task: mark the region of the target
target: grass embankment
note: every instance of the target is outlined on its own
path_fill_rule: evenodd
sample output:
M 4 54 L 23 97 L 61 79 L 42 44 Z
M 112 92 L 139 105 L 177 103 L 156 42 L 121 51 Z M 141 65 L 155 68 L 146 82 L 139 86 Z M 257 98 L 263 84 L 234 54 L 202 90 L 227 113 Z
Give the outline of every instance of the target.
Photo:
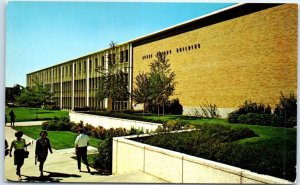
M 64 117 L 68 116 L 69 112 L 68 111 L 58 110 L 47 110 L 40 108 L 19 107 L 18 107 L 14 107 L 10 108 L 6 108 L 5 111 L 7 118 L 7 122 L 10 123 L 9 111 L 13 110 L 16 116 L 15 120 L 16 122 L 31 121 L 43 120 L 47 120 L 51 119 L 55 117 Z
M 70 148 L 74 148 L 74 142 L 78 134 L 75 133 L 70 131 L 47 131 L 48 133 L 48 137 L 50 140 L 52 147 L 53 148 L 57 150 L 62 149 Z M 29 136 L 31 138 L 35 139 L 39 138 L 40 131 L 42 130 L 41 126 L 18 126 L 14 128 L 19 131 L 23 131 L 25 135 Z M 98 146 L 99 140 L 91 137 L 89 138 L 91 139 L 89 145 L 97 148 Z
M 145 118 L 156 120 L 154 119 L 158 119 L 166 121 L 174 119 L 179 119 L 189 123 L 196 126 L 204 123 L 215 124 L 228 125 L 235 129 L 242 128 L 248 128 L 254 131 L 257 135 L 256 137 L 252 137 L 239 140 L 238 143 L 246 148 L 249 148 L 251 152 L 247 153 L 241 152 L 236 154 L 236 156 L 241 155 L 239 158 L 245 160 L 239 163 L 251 163 L 250 159 L 255 160 L 259 157 L 263 162 L 259 164 L 256 168 L 259 172 L 263 172 L 268 174 L 272 171 L 272 175 L 280 178 L 284 178 L 293 181 L 295 178 L 296 153 L 297 129 L 295 128 L 290 128 L 276 127 L 255 125 L 237 124 L 231 124 L 225 119 L 211 119 L 191 117 L 181 116 L 171 116 L 169 115 L 157 117 L 154 115 L 149 115 Z M 260 155 L 264 153 L 269 155 L 265 156 Z M 267 165 L 267 169 L 265 169 Z

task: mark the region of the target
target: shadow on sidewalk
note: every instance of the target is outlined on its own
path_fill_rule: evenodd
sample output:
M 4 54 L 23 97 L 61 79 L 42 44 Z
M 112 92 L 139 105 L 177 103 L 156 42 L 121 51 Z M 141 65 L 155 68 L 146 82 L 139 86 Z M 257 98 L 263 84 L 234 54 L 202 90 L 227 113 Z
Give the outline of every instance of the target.
M 23 183 L 24 181 L 27 182 L 59 182 L 63 179 L 60 179 L 62 178 L 76 177 L 78 178 L 82 176 L 74 174 L 61 173 L 55 172 L 43 171 L 45 172 L 49 174 L 50 175 L 46 175 L 42 177 L 38 176 L 25 176 L 25 179 L 22 179 Z M 62 177 L 60 178 L 55 178 L 56 177 Z

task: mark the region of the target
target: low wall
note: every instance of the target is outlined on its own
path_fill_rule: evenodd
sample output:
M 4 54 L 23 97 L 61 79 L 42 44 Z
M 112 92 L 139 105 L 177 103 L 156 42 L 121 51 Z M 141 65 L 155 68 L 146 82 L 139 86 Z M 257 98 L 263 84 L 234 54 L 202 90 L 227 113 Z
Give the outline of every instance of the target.
M 143 129 L 144 131 L 148 130 L 149 131 L 154 131 L 159 127 L 157 126 L 162 126 L 162 124 L 146 122 L 131 120 L 116 118 L 102 116 L 87 114 L 79 113 L 75 112 L 71 112 L 69 113 L 70 121 L 77 123 L 78 123 L 82 120 L 85 125 L 87 123 L 93 126 L 98 127 L 96 126 L 101 126 L 106 129 L 115 128 L 120 128 L 118 127 L 124 128 L 128 130 L 132 128 L 132 127 L 138 129 Z
M 137 136 L 128 136 L 124 137 L 117 137 L 113 139 L 113 174 L 120 174 L 141 171 L 172 183 L 250 183 L 255 184 L 262 183 L 285 184 L 291 184 L 292 182 L 270 176 L 254 173 L 250 171 L 216 162 L 168 150 L 161 148 L 148 145 L 130 140 L 127 138 L 132 138 Z

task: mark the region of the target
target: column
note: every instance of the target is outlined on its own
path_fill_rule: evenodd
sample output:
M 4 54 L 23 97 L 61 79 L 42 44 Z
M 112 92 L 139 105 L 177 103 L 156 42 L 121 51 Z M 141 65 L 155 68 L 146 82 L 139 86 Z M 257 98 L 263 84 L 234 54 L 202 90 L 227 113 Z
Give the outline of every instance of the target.
M 106 74 L 108 71 L 107 72 L 108 68 L 108 53 L 106 53 L 104 59 L 104 66 L 105 64 L 104 70 Z M 104 101 L 104 108 L 108 109 L 108 98 L 105 98 Z
M 89 86 L 90 87 L 89 83 L 89 79 L 90 73 L 89 75 L 90 69 L 89 71 L 90 67 L 89 65 L 90 63 L 90 59 L 87 59 L 86 68 L 87 66 L 86 71 L 86 106 L 89 107 L 89 94 L 90 90 Z
M 75 94 L 74 89 L 75 75 L 74 71 L 75 65 L 75 64 L 76 63 L 72 62 L 72 83 L 71 81 L 72 85 L 71 89 L 72 87 L 71 96 L 71 110 L 74 110 L 74 94 L 75 96 L 74 92 Z
M 133 54 L 132 56 L 133 52 L 132 43 L 130 43 L 129 46 L 129 54 L 128 52 L 129 56 L 129 93 L 130 95 L 132 94 L 133 76 Z M 132 105 L 132 101 L 131 96 L 129 96 L 128 109 L 131 109 Z
M 62 86 L 63 88 L 62 84 L 62 80 L 63 74 L 62 76 L 63 72 L 63 66 L 60 66 L 60 109 L 62 109 Z

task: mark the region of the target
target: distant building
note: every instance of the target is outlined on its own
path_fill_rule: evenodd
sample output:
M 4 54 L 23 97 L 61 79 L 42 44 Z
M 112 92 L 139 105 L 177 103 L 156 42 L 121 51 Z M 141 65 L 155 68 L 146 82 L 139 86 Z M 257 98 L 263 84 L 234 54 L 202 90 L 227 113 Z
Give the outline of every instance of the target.
M 274 105 L 278 101 L 281 92 L 286 94 L 292 92 L 296 94 L 297 90 L 297 27 L 298 9 L 297 4 L 254 4 L 238 4 L 151 34 L 137 38 L 117 46 L 117 53 L 109 48 L 68 61 L 51 67 L 27 74 L 27 86 L 33 86 L 33 79 L 39 78 L 45 85 L 49 85 L 55 94 L 57 104 L 64 109 L 73 109 L 77 107 L 83 107 L 117 109 L 139 109 L 141 106 L 136 106 L 129 100 L 125 102 L 115 102 L 111 100 L 105 100 L 101 102 L 95 100 L 95 94 L 100 74 L 96 72 L 97 66 L 107 66 L 107 62 L 117 57 L 122 58 L 119 68 L 128 74 L 128 88 L 131 93 L 135 79 L 139 72 L 148 72 L 150 63 L 154 60 L 157 52 L 164 52 L 170 61 L 171 67 L 175 73 L 177 84 L 173 98 L 178 98 L 184 109 L 184 115 L 198 108 L 206 101 L 217 105 L 222 116 L 224 117 L 239 106 L 246 100 Z

